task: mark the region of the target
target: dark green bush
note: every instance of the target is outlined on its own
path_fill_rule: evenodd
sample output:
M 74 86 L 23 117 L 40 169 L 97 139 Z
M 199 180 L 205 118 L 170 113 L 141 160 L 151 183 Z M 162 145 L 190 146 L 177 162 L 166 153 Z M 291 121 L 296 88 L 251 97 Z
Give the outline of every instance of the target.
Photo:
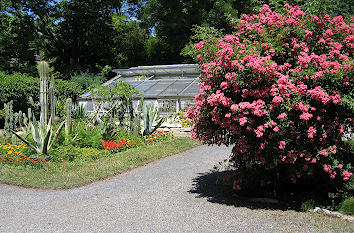
M 39 78 L 35 78 L 24 74 L 16 73 L 12 75 L 8 75 L 3 72 L 0 72 L 0 109 L 3 108 L 4 104 L 13 99 L 13 110 L 16 112 L 20 110 L 27 113 L 27 108 L 31 106 L 28 100 L 30 96 L 36 103 L 39 98 Z M 83 93 L 79 85 L 64 80 L 56 79 L 55 82 L 55 94 L 58 99 L 65 99 L 70 97 L 75 101 L 78 96 Z
M 13 100 L 13 108 L 15 112 L 21 110 L 26 113 L 29 105 L 27 102 L 27 98 L 31 97 L 35 100 L 39 99 L 39 78 L 34 78 L 30 76 L 23 74 L 16 73 L 12 75 L 7 75 L 3 72 L 0 72 L 0 106 L 3 107 L 5 103 L 10 102 L 8 101 Z
M 81 147 L 91 147 L 99 149 L 103 148 L 102 147 L 102 136 L 100 130 L 100 128 L 89 123 L 84 121 L 77 121 L 79 122 L 75 122 L 74 129 L 75 134 L 77 135 L 76 140 L 72 143 L 76 146 Z
M 354 199 L 353 197 L 349 197 L 351 198 L 348 198 L 343 201 L 339 210 L 341 212 L 344 214 L 350 215 L 354 215 Z
M 80 85 L 80 86 L 83 90 L 87 90 L 91 85 L 96 84 L 102 84 L 106 79 L 104 76 L 100 75 L 96 75 L 89 73 L 85 72 L 87 73 L 75 73 L 71 78 L 69 81 L 76 84 Z

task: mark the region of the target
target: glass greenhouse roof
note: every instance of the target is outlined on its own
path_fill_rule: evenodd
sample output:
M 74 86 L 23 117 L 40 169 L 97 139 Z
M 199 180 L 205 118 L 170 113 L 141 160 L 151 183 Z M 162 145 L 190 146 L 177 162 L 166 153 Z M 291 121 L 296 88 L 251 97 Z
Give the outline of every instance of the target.
M 199 79 L 166 79 L 168 80 L 161 79 L 158 80 L 153 80 L 131 81 L 127 81 L 127 83 L 131 84 L 134 88 L 140 91 L 144 92 L 144 97 L 152 98 L 156 97 L 157 98 L 164 97 L 162 98 L 173 97 L 194 97 L 199 92 L 199 88 L 197 84 Z
M 169 98 L 173 99 L 180 98 L 192 98 L 199 93 L 199 89 L 198 82 L 200 73 L 198 64 L 180 64 L 176 65 L 143 66 L 141 66 L 128 69 L 117 69 L 112 71 L 117 73 L 117 76 L 103 84 L 104 86 L 110 85 L 117 80 L 123 81 L 133 86 L 137 90 L 144 93 L 144 98 Z M 82 94 L 79 99 L 90 99 L 90 93 Z

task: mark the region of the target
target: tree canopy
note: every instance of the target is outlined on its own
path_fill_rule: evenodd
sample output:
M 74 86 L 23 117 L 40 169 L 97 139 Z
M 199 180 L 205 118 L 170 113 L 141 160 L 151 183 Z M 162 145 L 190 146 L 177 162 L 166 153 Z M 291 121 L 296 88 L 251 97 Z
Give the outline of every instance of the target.
M 191 29 L 200 26 L 204 27 L 204 32 L 209 32 L 207 28 L 222 29 L 227 33 L 231 31 L 230 18 L 237 18 L 246 13 L 251 13 L 258 7 L 265 3 L 269 4 L 273 9 L 280 8 L 286 3 L 302 6 L 303 10 L 309 13 L 320 11 L 327 11 L 333 16 L 341 14 L 348 18 L 353 15 L 353 7 L 351 1 L 347 0 L 340 1 L 332 0 L 313 0 L 309 1 L 301 0 L 278 1 L 272 0 L 266 1 L 258 0 L 125 0 L 25 0 L 3 0 L 0 4 L 0 70 L 10 73 L 19 72 L 35 75 L 35 61 L 41 59 L 49 60 L 56 71 L 60 72 L 62 78 L 69 79 L 72 74 L 80 72 L 98 73 L 107 65 L 117 68 L 151 64 L 165 64 L 191 62 L 181 52 L 195 32 Z

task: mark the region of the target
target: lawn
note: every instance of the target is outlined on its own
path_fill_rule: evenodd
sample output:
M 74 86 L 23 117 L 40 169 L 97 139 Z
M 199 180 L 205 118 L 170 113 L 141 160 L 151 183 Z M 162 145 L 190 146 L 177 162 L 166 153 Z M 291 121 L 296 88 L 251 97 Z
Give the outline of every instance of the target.
M 41 168 L 37 168 L 30 166 L 25 167 L 21 166 L 11 166 L 5 165 L 0 168 L 0 182 L 25 187 L 49 189 L 67 189 L 82 186 L 100 180 L 107 178 L 160 159 L 169 156 L 177 154 L 199 145 L 201 143 L 186 138 L 178 137 L 174 137 L 169 140 L 133 148 L 122 152 L 111 154 L 107 157 L 103 157 L 92 161 L 82 161 L 79 166 L 77 163 L 73 165 L 60 166 L 58 163 Z

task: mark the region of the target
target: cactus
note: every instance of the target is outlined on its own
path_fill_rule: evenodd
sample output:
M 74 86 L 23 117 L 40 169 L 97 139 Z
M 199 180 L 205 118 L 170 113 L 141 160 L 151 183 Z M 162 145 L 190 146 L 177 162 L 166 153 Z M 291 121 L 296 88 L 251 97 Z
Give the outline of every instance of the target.
M 54 124 L 54 120 L 56 113 L 56 99 L 54 93 L 54 78 L 52 75 L 49 85 L 49 99 L 50 109 L 50 113 L 52 121 L 51 124 Z
M 72 131 L 72 117 L 71 119 L 72 113 L 72 100 L 71 98 L 67 98 L 65 106 L 66 110 L 66 114 L 65 127 L 65 133 L 66 137 L 70 137 L 68 136 L 71 135 Z
M 44 123 L 47 124 L 48 110 L 48 88 L 49 70 L 49 66 L 47 62 L 45 61 L 40 61 L 38 64 L 38 70 L 40 78 L 40 108 L 41 106 L 40 121 L 43 126 Z
M 4 104 L 5 116 L 4 134 L 7 139 L 9 139 L 11 138 L 13 134 L 12 131 L 16 129 L 14 122 L 15 118 L 13 110 L 13 102 L 12 100 L 6 104 Z
M 53 120 L 52 120 L 55 116 L 55 108 L 54 85 L 54 79 L 52 78 L 50 83 L 49 92 L 50 96 L 49 97 L 51 109 L 51 115 L 48 122 L 48 87 L 49 71 L 49 67 L 48 63 L 44 61 L 40 61 L 38 64 L 38 70 L 40 78 L 40 104 L 41 110 L 40 117 L 40 121 L 38 124 L 35 118 L 32 114 L 30 109 L 28 114 L 29 126 L 33 140 L 35 141 L 35 145 L 31 143 L 18 133 L 13 130 L 11 130 L 14 135 L 21 140 L 37 152 L 37 153 L 47 155 L 48 151 L 51 147 L 56 138 L 59 134 L 63 127 L 65 122 L 62 122 L 58 128 L 54 136 L 53 135 Z
M 142 133 L 141 132 L 141 126 L 142 114 L 143 110 L 144 96 L 142 92 L 140 100 L 138 104 L 134 110 L 135 113 L 133 117 L 130 117 L 130 131 L 136 134 Z
M 16 134 L 20 136 L 25 139 L 27 138 L 31 130 L 30 122 L 31 120 L 32 113 L 31 108 L 28 108 L 28 112 L 27 115 L 24 113 L 22 114 L 21 121 L 18 122 L 20 126 L 20 130 L 16 131 Z M 12 136 L 12 142 L 13 144 L 17 144 L 19 141 L 18 142 L 18 138 L 14 133 Z M 20 112 L 22 113 L 21 110 Z

